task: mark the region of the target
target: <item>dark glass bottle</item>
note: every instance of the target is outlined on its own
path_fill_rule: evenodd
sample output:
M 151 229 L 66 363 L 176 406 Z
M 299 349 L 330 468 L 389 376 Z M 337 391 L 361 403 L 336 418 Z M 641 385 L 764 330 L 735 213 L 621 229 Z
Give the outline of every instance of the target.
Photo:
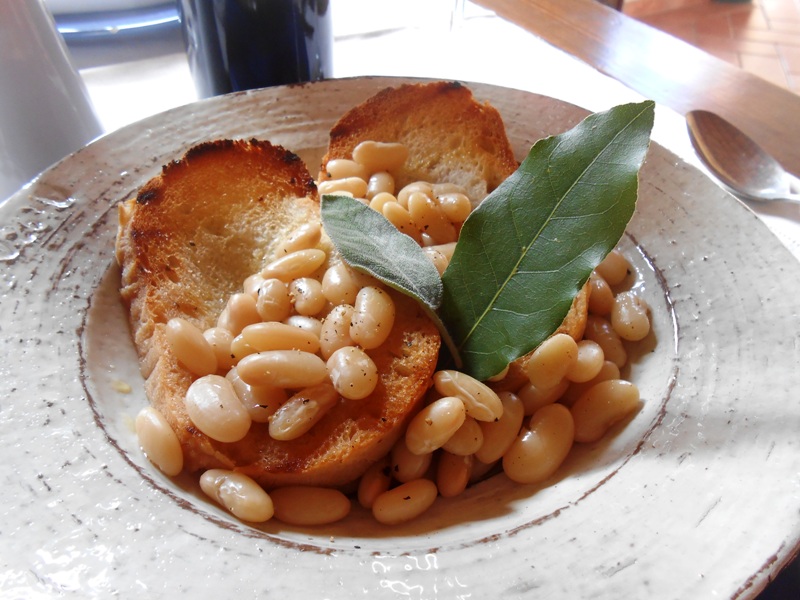
M 332 31 L 329 0 L 179 0 L 179 10 L 190 67 L 200 98 L 248 89 L 323 79 L 331 76 Z

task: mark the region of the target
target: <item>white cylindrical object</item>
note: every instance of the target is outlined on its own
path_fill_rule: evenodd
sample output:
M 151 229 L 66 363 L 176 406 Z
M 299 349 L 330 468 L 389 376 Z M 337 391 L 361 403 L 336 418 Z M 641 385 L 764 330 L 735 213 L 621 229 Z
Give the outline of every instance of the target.
M 57 30 L 54 20 L 42 0 L 16 0 L 12 2 L 0 2 L 0 201 L 4 200 L 41 171 L 103 133 L 102 128 L 95 114 L 85 84 L 71 62 L 66 45 Z

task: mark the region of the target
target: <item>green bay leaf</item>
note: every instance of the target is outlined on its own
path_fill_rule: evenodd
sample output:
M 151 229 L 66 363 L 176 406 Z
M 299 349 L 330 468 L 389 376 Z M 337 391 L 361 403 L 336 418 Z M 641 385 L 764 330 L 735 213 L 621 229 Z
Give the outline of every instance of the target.
M 638 173 L 647 152 L 654 116 L 653 101 L 618 106 L 608 111 L 592 115 L 568 132 L 538 141 L 517 171 L 483 201 L 465 222 L 451 263 L 443 275 L 444 292 L 439 314 L 454 344 L 457 359 L 465 370 L 481 381 L 501 371 L 508 363 L 531 351 L 558 328 L 567 314 L 573 300 L 593 270 L 620 239 L 635 209 L 638 190 Z

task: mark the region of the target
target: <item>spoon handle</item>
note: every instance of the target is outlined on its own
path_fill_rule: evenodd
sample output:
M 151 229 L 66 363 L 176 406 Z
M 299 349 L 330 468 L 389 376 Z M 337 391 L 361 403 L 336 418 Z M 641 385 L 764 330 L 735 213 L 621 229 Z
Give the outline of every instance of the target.
M 796 193 L 788 193 L 775 197 L 769 198 L 769 200 L 787 203 L 800 204 L 800 194 Z

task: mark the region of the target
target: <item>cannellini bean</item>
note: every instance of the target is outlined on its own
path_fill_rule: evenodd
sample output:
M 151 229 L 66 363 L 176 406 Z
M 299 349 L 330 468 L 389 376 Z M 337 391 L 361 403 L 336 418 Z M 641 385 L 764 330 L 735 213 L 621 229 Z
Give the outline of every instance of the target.
M 499 395 L 503 408 L 502 416 L 496 421 L 479 423 L 484 437 L 481 447 L 475 453 L 475 458 L 482 463 L 491 464 L 498 460 L 505 454 L 516 438 L 521 428 L 524 417 L 524 405 L 518 396 L 510 392 L 501 392 Z
M 291 315 L 282 322 L 285 324 L 300 329 L 315 336 L 319 339 L 322 331 L 322 322 L 320 319 L 313 317 L 301 315 Z
M 341 348 L 355 344 L 350 336 L 350 325 L 354 309 L 350 304 L 341 304 L 333 308 L 323 321 L 319 339 L 321 357 L 327 361 L 335 351 Z
M 272 518 L 274 511 L 272 499 L 253 479 L 241 473 L 220 469 L 212 469 L 205 472 L 200 479 L 200 486 L 203 492 L 228 510 L 239 519 L 250 522 L 263 522 Z
M 246 326 L 240 335 L 249 345 L 258 351 L 283 350 L 301 350 L 306 352 L 315 353 L 319 350 L 320 340 L 314 333 L 288 324 L 276 322 L 262 322 Z
M 375 172 L 369 177 L 366 195 L 366 198 L 371 201 L 378 194 L 383 193 L 394 194 L 395 188 L 395 181 L 393 176 L 387 171 Z
M 252 385 L 270 385 L 284 388 L 297 389 L 322 383 L 327 377 L 327 369 L 324 361 L 318 355 L 297 350 L 276 350 L 255 353 L 245 357 L 238 363 L 237 367 L 240 377 L 246 382 Z
M 322 291 L 322 284 L 318 280 L 308 277 L 302 277 L 292 281 L 289 287 L 290 294 L 292 298 L 295 311 L 300 315 L 311 316 L 318 314 L 326 306 L 326 299 Z
M 479 460 L 473 460 L 472 465 L 469 482 L 474 483 L 480 481 L 498 465 L 498 460 L 490 463 L 484 463 Z
M 474 460 L 472 455 L 459 455 L 444 451 L 440 456 L 437 466 L 436 483 L 439 494 L 443 497 L 453 497 L 459 495 L 465 490 L 469 482 Z
M 262 321 L 281 321 L 289 316 L 292 307 L 289 289 L 286 283 L 276 278 L 270 278 L 264 280 L 258 289 L 256 297 L 256 309 Z
M 624 281 L 631 269 L 631 265 L 622 253 L 618 250 L 612 250 L 594 270 L 610 285 L 615 286 L 620 284 Z
M 287 399 L 286 391 L 282 388 L 267 385 L 257 386 L 252 386 L 244 382 L 238 375 L 238 371 L 235 366 L 227 372 L 226 377 L 231 383 L 238 397 L 250 415 L 252 422 L 267 423 L 269 419 Z
M 619 368 L 623 367 L 627 361 L 627 352 L 620 337 L 613 328 L 610 322 L 604 318 L 590 314 L 587 319 L 584 335 L 584 339 L 591 340 L 599 344 L 603 351 L 605 359 L 610 360 L 616 364 Z
M 398 203 L 404 208 L 408 208 L 408 202 L 412 193 L 421 192 L 430 198 L 434 198 L 433 186 L 430 183 L 422 181 L 419 181 L 410 183 L 405 186 L 396 194 Z
M 539 483 L 546 480 L 553 475 L 569 453 L 574 440 L 574 424 L 569 409 L 557 403 L 542 407 L 531 418 L 529 429 L 522 431 L 503 457 L 502 462 L 504 471 L 509 478 L 519 483 Z
M 356 198 L 362 198 L 366 197 L 368 186 L 368 182 L 359 177 L 349 177 L 342 179 L 321 181 L 317 186 L 319 195 L 332 194 L 338 194 L 345 192 Z
M 356 346 L 345 346 L 334 351 L 331 355 L 326 364 L 331 381 L 337 392 L 346 399 L 353 400 L 359 400 L 367 397 L 374 391 L 379 379 L 376 365 L 366 352 Z
M 395 321 L 395 305 L 391 297 L 386 291 L 374 286 L 368 286 L 359 290 L 356 299 L 350 329 L 350 337 L 364 349 L 373 349 L 378 347 L 386 341 L 390 334 Z
M 322 292 L 325 298 L 335 305 L 346 304 L 354 304 L 358 292 L 365 283 L 364 278 L 354 271 L 344 263 L 340 262 L 328 268 L 325 273 L 322 279 Z
M 249 413 L 238 397 L 230 381 L 220 375 L 207 375 L 196 380 L 189 386 L 185 398 L 185 406 L 189 417 L 194 425 L 202 432 L 212 439 L 222 442 L 237 442 L 246 436 L 251 424 L 251 419 Z
M 575 364 L 578 354 L 577 344 L 573 338 L 567 334 L 557 333 L 546 339 L 530 356 L 524 365 L 524 370 L 530 381 L 538 388 L 542 390 L 556 386 L 564 378 L 571 367 Z
M 584 339 L 577 343 L 577 358 L 575 362 L 568 370 L 566 374 L 566 379 L 573 382 L 585 382 L 594 378 L 600 371 L 604 362 L 604 355 L 601 347 L 594 341 Z
M 457 231 L 441 209 L 438 204 L 422 192 L 414 192 L 409 195 L 408 202 L 408 211 L 417 229 L 429 235 L 436 244 L 450 243 L 457 239 Z
M 570 409 L 575 423 L 575 440 L 581 442 L 593 442 L 599 440 L 613 424 L 632 414 L 639 406 L 639 391 L 636 385 L 628 381 L 619 379 L 611 379 L 598 383 L 585 392 Z
M 366 168 L 362 165 L 350 159 L 343 159 L 333 159 L 327 162 L 325 166 L 324 176 L 319 179 L 343 179 L 349 177 L 358 177 L 365 180 L 368 178 L 369 174 Z
M 438 203 L 446 217 L 453 223 L 460 223 L 466 220 L 472 210 L 472 205 L 470 200 L 466 194 L 459 192 L 448 192 L 437 196 Z
M 590 292 L 588 304 L 588 310 L 593 314 L 604 316 L 610 314 L 614 301 L 614 294 L 611 288 L 605 280 L 596 273 L 592 273 L 589 279 Z
M 563 379 L 556 386 L 542 390 L 533 384 L 529 382 L 524 385 L 516 392 L 523 404 L 525 415 L 530 416 L 541 407 L 558 401 L 569 388 L 571 383 L 567 380 Z
M 438 250 L 444 254 L 448 259 L 448 260 L 452 259 L 456 246 L 456 242 L 452 242 L 448 243 L 440 244 L 430 247 L 437 250 Z
M 439 250 L 434 245 L 429 247 L 424 247 L 423 250 L 426 255 L 431 261 L 439 274 L 441 276 L 449 265 L 449 259 Z
M 258 290 L 265 280 L 260 273 L 256 273 L 246 278 L 243 284 L 243 292 L 248 294 L 252 296 L 257 299 Z
M 329 488 L 309 486 L 289 486 L 275 489 L 270 492 L 274 507 L 274 516 L 281 521 L 290 525 L 303 526 L 314 526 L 332 523 L 345 518 L 351 510 L 351 501 L 339 490 Z
M 313 248 L 319 243 L 321 239 L 322 228 L 320 222 L 310 221 L 300 226 L 284 241 L 278 246 L 275 252 L 275 256 L 281 257 L 297 251 Z
M 418 455 L 411 452 L 406 445 L 404 438 L 400 438 L 394 445 L 391 452 L 391 474 L 394 479 L 400 482 L 408 482 L 423 477 L 430 467 L 432 460 L 432 453 Z
M 418 479 L 403 484 L 380 495 L 375 499 L 372 509 L 373 515 L 378 522 L 388 525 L 394 525 L 406 522 L 419 516 L 432 506 L 438 494 L 436 484 L 427 479 Z
M 391 470 L 388 458 L 384 458 L 370 467 L 360 479 L 357 494 L 358 501 L 361 506 L 367 509 L 371 509 L 376 498 L 381 494 L 389 489 L 391 482 Z
M 479 423 L 474 419 L 470 417 L 465 417 L 464 421 L 458 429 L 442 446 L 444 450 L 452 454 L 463 456 L 472 455 L 482 446 L 484 437 L 482 429 Z
M 377 212 L 383 214 L 383 207 L 388 203 L 392 202 L 397 203 L 397 199 L 393 194 L 386 192 L 379 192 L 372 197 L 368 206 Z
M 247 342 L 243 335 L 241 333 L 234 337 L 231 343 L 230 351 L 232 362 L 237 363 L 247 356 L 256 353 L 258 350 Z
M 276 278 L 284 282 L 288 283 L 297 278 L 311 276 L 322 266 L 327 258 L 327 254 L 323 250 L 315 249 L 306 249 L 293 252 L 277 259 L 268 264 L 260 273 L 265 279 Z
M 408 150 L 405 145 L 398 143 L 368 141 L 360 142 L 353 150 L 353 161 L 364 166 L 368 172 L 373 173 L 381 171 L 395 171 L 403 166 L 408 157 Z
M 442 396 L 455 396 L 461 399 L 465 406 L 467 415 L 479 421 L 493 421 L 501 417 L 503 409 L 502 403 L 496 392 L 481 382 L 462 372 L 451 370 L 442 370 L 435 373 L 434 378 L 434 387 Z
M 204 336 L 200 329 L 185 319 L 177 317 L 169 320 L 166 325 L 165 330 L 166 339 L 177 360 L 187 369 L 195 375 L 201 376 L 217 372 L 217 360 L 215 352 Z
M 648 313 L 648 307 L 646 303 L 639 295 L 632 291 L 619 293 L 616 297 L 611 312 L 610 319 L 613 329 L 622 339 L 630 341 L 639 341 L 643 339 L 649 334 L 651 325 Z
M 225 371 L 231 368 L 234 363 L 234 358 L 232 355 L 231 345 L 234 338 L 233 334 L 227 329 L 220 327 L 211 327 L 203 332 L 203 336 L 209 344 L 214 352 L 217 362 L 217 369 Z
M 420 233 L 407 209 L 397 202 L 386 202 L 382 207 L 382 213 L 384 217 L 402 233 L 406 234 L 418 243 L 422 242 Z
M 454 396 L 447 396 L 438 399 L 425 407 L 411 419 L 406 430 L 405 441 L 408 450 L 414 454 L 419 455 L 430 453 L 444 445 L 462 425 L 466 417 L 466 410 L 462 400 Z
M 569 408 L 589 389 L 597 383 L 612 379 L 620 379 L 620 369 L 611 361 L 605 360 L 599 373 L 592 379 L 586 382 L 576 383 L 569 383 L 567 388 L 558 401 Z
M 329 383 L 325 383 L 306 388 L 294 395 L 281 406 L 270 418 L 269 427 L 270 436 L 274 439 L 284 441 L 296 439 L 307 432 L 337 403 L 339 398 L 337 393 Z
M 218 320 L 217 325 L 227 329 L 235 336 L 239 334 L 245 326 L 263 320 L 257 310 L 257 302 L 250 294 L 244 293 L 236 293 L 230 297 Z
M 138 414 L 135 420 L 135 428 L 140 446 L 149 460 L 161 471 L 168 476 L 176 476 L 183 470 L 183 455 L 181 446 L 177 436 L 164 417 L 159 411 L 150 406 L 142 409 Z

